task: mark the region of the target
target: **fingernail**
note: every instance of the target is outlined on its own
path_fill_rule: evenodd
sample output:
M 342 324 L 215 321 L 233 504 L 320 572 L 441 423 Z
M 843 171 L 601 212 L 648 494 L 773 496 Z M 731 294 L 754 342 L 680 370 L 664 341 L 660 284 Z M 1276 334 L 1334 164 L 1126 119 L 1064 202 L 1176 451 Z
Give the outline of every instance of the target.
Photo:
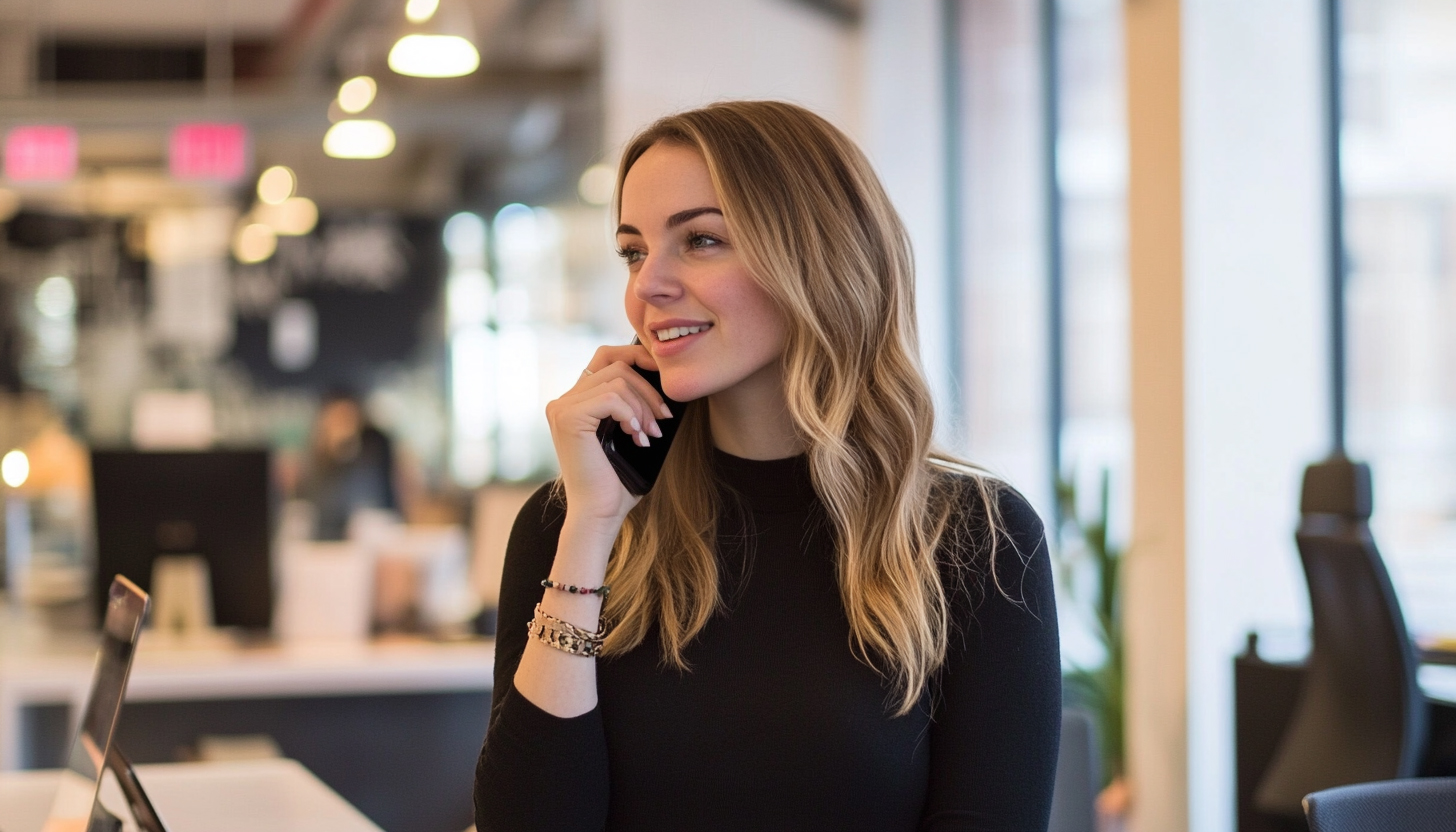
M 660 411 L 664 418 L 672 418 L 673 414 L 665 403 L 660 405 Z
M 645 433 L 639 431 L 637 434 L 637 437 L 641 446 L 646 447 L 650 446 L 650 441 Z
M 632 418 L 630 423 L 634 432 L 641 433 L 641 427 L 640 422 L 636 417 Z
M 647 427 L 647 431 L 652 437 L 661 438 L 663 434 L 656 422 L 650 422 Z

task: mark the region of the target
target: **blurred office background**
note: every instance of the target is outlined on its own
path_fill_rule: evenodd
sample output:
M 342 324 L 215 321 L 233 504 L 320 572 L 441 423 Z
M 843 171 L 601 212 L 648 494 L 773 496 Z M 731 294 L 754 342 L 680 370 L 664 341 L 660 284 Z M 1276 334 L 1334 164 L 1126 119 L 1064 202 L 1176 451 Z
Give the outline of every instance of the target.
M 611 251 L 608 208 L 618 147 L 656 115 L 726 97 L 781 97 L 816 109 L 861 142 L 883 178 L 916 244 L 923 357 L 938 399 L 941 444 L 1005 476 L 1031 499 L 1055 531 L 1085 515 L 1105 518 L 1113 546 L 1129 549 L 1129 769 L 1135 782 L 1134 829 L 1234 829 L 1231 661 L 1251 629 L 1298 641 L 1310 616 L 1294 540 L 1301 470 L 1330 451 L 1332 408 L 1345 414 L 1347 451 L 1375 470 L 1375 531 L 1413 633 L 1456 633 L 1456 64 L 1456 7 L 1444 0 L 1343 0 L 1347 395 L 1332 404 L 1329 294 L 1318 0 L 1223 2 L 1219 0 L 524 0 L 0 0 L 0 451 L 5 457 L 8 603 L 58 626 L 85 626 L 58 610 L 84 606 L 98 562 L 89 451 L 267 450 L 274 580 L 288 580 L 281 549 L 332 538 L 446 559 L 466 591 L 404 589 L 437 612 L 375 616 L 361 635 L 384 629 L 458 638 L 491 631 L 492 580 L 515 504 L 555 469 L 542 407 L 571 384 L 597 345 L 631 338 L 620 307 L 626 275 Z M 330 446 L 352 460 L 367 433 L 387 439 L 386 487 L 351 503 L 353 522 L 323 523 L 317 482 Z M 1069 669 L 1106 660 L 1076 586 L 1092 580 L 1075 536 L 1052 535 L 1065 560 L 1064 651 Z M 1138 237 L 1138 176 L 1177 180 L 1172 234 Z M 1137 283 L 1134 265 L 1167 249 L 1176 267 Z M 410 53 L 405 36 L 455 37 Z M 1164 133 L 1138 114 L 1172 107 Z M 1172 322 L 1172 351 L 1156 346 L 1159 322 Z M 1175 501 L 1176 515 L 1149 517 L 1160 496 Z M 1058 485 L 1075 487 L 1076 505 L 1058 504 Z M 1150 8 L 1174 21 L 1149 34 Z

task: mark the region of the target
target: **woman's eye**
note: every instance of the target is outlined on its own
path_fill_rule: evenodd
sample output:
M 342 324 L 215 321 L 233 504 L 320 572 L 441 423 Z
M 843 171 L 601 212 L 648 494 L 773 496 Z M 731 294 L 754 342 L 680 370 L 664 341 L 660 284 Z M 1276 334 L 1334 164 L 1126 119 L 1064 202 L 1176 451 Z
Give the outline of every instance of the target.
M 687 240 L 689 247 L 693 249 L 700 249 L 712 247 L 720 244 L 721 241 L 710 235 L 700 233 L 696 233 L 689 236 Z
M 634 248 L 624 248 L 617 248 L 617 254 L 629 265 L 635 264 L 641 260 L 644 254 L 640 249 Z

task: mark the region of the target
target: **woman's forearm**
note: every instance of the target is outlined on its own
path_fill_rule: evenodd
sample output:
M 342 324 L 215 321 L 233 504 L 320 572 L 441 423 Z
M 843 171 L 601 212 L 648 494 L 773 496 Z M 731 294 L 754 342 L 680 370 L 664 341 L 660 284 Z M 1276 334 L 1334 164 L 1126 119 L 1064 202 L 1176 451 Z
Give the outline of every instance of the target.
M 568 654 L 530 637 L 514 677 L 515 689 L 534 705 L 552 715 L 565 718 L 578 716 L 593 709 L 597 703 L 596 658 Z M 551 573 L 552 581 L 578 586 L 600 586 L 604 580 L 608 558 L 620 524 L 575 522 L 568 511 L 561 533 Z M 541 601 L 542 611 L 589 631 L 600 627 L 602 598 L 595 594 L 573 594 L 546 588 Z

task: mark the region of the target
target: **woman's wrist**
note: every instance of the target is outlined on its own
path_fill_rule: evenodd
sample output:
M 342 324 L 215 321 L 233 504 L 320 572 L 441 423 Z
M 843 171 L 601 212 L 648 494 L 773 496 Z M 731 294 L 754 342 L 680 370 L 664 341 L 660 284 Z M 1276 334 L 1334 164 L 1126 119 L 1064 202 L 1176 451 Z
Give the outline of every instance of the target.
M 604 581 L 609 557 L 622 523 L 574 517 L 568 511 L 559 537 L 556 555 L 549 578 L 560 583 L 582 586 L 600 586 Z

